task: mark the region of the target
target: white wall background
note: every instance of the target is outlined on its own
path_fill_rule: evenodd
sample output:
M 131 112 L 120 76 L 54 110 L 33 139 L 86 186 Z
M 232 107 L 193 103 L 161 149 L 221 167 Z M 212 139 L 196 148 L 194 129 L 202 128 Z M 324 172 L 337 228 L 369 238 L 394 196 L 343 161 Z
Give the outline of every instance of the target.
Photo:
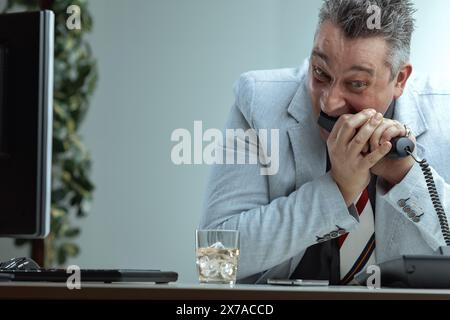
M 194 231 L 199 220 L 208 166 L 176 167 L 170 161 L 171 142 L 170 135 L 175 128 L 192 129 L 194 120 L 202 120 L 206 128 L 222 128 L 233 100 L 232 85 L 241 72 L 254 69 L 267 69 L 299 65 L 310 52 L 320 0 L 132 0 L 97 0 L 88 2 L 96 25 L 90 40 L 95 54 L 99 61 L 100 79 L 88 118 L 83 128 L 83 136 L 94 157 L 93 178 L 97 187 L 92 213 L 87 219 L 74 221 L 84 230 L 78 241 L 82 249 L 81 255 L 69 262 L 85 267 L 157 268 L 179 271 L 181 282 L 196 282 L 194 251 Z M 450 55 L 450 42 L 448 36 L 450 29 L 450 3 L 446 0 L 416 0 L 418 27 L 413 44 L 413 62 L 420 71 L 438 71 L 445 67 L 450 71 L 446 58 Z M 9 240 L 1 240 L 0 245 L 0 258 L 26 254 L 14 248 Z

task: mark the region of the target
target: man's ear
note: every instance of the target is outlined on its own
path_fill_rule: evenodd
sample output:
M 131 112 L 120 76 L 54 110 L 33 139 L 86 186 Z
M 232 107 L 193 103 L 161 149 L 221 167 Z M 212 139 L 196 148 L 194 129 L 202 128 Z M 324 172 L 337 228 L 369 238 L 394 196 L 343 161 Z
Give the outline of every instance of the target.
M 413 69 L 412 65 L 410 64 L 405 64 L 400 70 L 395 80 L 394 95 L 395 99 L 397 99 L 402 95 L 405 88 L 408 80 L 412 73 Z

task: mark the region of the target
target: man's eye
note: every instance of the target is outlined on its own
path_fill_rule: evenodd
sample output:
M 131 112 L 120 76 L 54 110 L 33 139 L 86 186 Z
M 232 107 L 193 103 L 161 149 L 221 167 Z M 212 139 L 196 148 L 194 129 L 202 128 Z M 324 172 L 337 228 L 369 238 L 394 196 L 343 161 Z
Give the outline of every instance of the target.
M 325 81 L 329 79 L 329 77 L 323 70 L 318 67 L 313 67 L 313 71 L 314 75 L 317 79 L 321 81 Z
M 366 88 L 369 85 L 366 82 L 362 81 L 352 81 L 351 83 L 350 81 L 350 86 L 354 89 L 358 89 L 358 90 Z

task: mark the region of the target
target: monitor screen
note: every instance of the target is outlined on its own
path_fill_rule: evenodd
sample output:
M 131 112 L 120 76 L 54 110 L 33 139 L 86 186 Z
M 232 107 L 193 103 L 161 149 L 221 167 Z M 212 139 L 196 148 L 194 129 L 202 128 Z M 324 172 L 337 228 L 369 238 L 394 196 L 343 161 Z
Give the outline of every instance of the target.
M 53 59 L 54 17 L 51 11 L 41 11 L 0 15 L 0 237 L 43 238 L 48 234 L 50 225 L 51 161 L 53 83 Z

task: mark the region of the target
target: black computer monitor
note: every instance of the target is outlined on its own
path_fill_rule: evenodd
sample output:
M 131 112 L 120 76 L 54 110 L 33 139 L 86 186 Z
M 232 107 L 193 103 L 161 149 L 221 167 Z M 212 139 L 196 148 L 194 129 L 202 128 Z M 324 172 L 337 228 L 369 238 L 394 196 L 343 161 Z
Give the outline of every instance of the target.
M 50 225 L 51 161 L 52 139 L 53 63 L 54 23 L 54 14 L 49 11 L 0 14 L 0 237 L 27 238 L 43 238 L 49 233 Z

